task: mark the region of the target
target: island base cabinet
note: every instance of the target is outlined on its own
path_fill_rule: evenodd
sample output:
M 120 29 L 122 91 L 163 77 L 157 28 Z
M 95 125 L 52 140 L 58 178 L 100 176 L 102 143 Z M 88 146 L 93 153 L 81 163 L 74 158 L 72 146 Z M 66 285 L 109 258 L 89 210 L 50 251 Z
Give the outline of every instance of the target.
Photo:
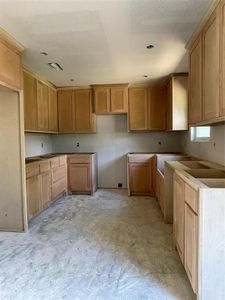
M 29 220 L 40 212 L 41 202 L 41 184 L 40 175 L 36 175 L 36 176 L 31 177 L 26 180 L 27 194 L 27 202 L 28 214 L 28 218 Z

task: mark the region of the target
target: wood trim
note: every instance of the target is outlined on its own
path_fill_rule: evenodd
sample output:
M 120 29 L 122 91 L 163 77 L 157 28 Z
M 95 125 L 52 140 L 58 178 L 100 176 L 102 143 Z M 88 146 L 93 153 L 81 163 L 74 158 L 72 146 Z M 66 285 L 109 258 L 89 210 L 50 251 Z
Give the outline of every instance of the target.
M 57 91 L 57 87 L 52 83 L 42 76 L 35 72 L 31 70 L 27 67 L 24 64 L 22 67 L 22 71 L 28 74 L 36 79 L 42 83 L 55 90 L 56 91 Z
M 0 41 L 3 43 L 12 50 L 17 53 L 20 54 L 25 50 L 25 47 L 15 39 L 15 38 L 2 28 L 0 26 Z

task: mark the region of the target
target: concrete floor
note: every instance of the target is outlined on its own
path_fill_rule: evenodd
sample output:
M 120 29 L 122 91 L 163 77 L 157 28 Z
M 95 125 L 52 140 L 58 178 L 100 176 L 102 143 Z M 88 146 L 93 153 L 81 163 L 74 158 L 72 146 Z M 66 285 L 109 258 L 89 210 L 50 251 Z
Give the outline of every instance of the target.
M 126 197 L 126 191 L 116 190 L 99 190 L 94 197 L 86 196 L 69 196 L 61 199 L 31 222 L 29 232 L 24 234 L 6 233 L 0 233 L 0 299 L 15 300 L 48 300 L 52 299 L 89 300 L 122 300 L 195 299 L 184 270 L 172 243 L 172 225 L 164 225 L 158 205 L 154 198 L 144 197 Z

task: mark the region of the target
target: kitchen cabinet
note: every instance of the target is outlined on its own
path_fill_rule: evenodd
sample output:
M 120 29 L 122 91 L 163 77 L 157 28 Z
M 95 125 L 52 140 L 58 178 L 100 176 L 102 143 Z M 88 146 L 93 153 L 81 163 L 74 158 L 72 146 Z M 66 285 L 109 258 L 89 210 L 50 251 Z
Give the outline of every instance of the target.
M 171 76 L 167 85 L 167 110 L 166 108 L 167 116 L 167 129 L 168 131 L 172 131 L 187 130 L 188 128 L 188 78 L 187 74 L 182 74 L 180 75 L 176 74 L 178 75 L 173 75 Z
M 220 105 L 220 116 L 223 117 L 225 116 L 225 0 L 222 0 L 220 4 L 220 30 L 221 28 L 220 37 L 220 62 L 221 60 L 220 67 L 221 80 Z
M 202 35 L 203 45 L 203 94 L 203 121 L 213 119 L 219 116 L 219 91 L 220 87 L 219 74 L 219 61 L 220 63 L 219 56 L 219 12 L 218 7 L 213 13 L 206 24 L 203 29 Z
M 41 207 L 41 183 L 39 174 L 31 177 L 26 180 L 27 196 L 27 202 L 28 214 L 28 218 L 29 220 L 33 217 L 37 215 L 40 211 Z
M 40 176 L 41 192 L 40 198 L 41 200 L 41 209 L 45 209 L 50 204 L 51 200 L 51 173 L 52 172 L 48 171 L 44 173 L 43 172 Z
M 159 171 L 161 170 L 157 170 L 156 173 L 156 196 L 159 202 L 160 207 L 162 212 L 164 213 L 164 193 L 165 189 L 164 184 L 164 175 Z
M 67 194 L 68 190 L 67 170 L 67 162 L 66 155 L 62 155 L 64 156 L 57 156 L 51 159 L 51 173 L 52 183 L 51 181 L 52 187 L 52 199 L 50 200 L 54 201 L 59 197 L 63 195 L 63 194 Z
M 97 86 L 93 86 L 94 90 L 94 95 L 95 113 L 98 114 L 123 114 L 127 113 L 128 97 L 128 85 L 126 84 L 122 84 L 120 85 L 115 85 L 107 86 L 109 85 Z
M 77 193 L 92 194 L 96 191 L 97 187 L 97 176 L 96 165 L 97 167 L 96 154 L 94 153 L 92 154 L 78 154 L 68 155 L 68 187 L 70 192 L 73 193 Z
M 5 32 L 1 29 L 0 30 L 0 67 L 1 65 L 0 72 L 0 81 L 1 85 L 7 86 L 10 87 L 17 89 L 22 89 L 22 76 L 21 69 L 22 65 L 21 60 L 21 53 L 24 49 L 24 48 Z
M 191 72 L 190 71 L 189 80 L 189 124 L 194 124 L 199 123 L 202 119 L 202 39 L 200 35 L 190 50 L 189 57 L 189 64 Z
M 174 233 L 175 244 L 180 257 L 182 262 L 184 262 L 184 216 L 185 212 L 184 199 L 184 182 L 180 177 L 175 174 L 174 175 L 174 188 L 173 186 L 174 196 L 173 201 L 174 201 L 173 205 L 174 213 L 174 221 L 173 225 Z
M 166 124 L 166 91 L 165 87 L 156 87 L 152 88 L 148 88 L 148 95 L 149 99 L 148 104 L 148 129 L 151 130 L 156 130 L 158 131 L 165 130 Z
M 92 133 L 96 131 L 96 118 L 93 113 L 92 100 L 92 94 L 90 89 L 80 89 L 76 90 L 58 90 L 58 105 L 59 127 L 59 132 L 76 133 Z
M 48 128 L 50 132 L 58 132 L 58 119 L 57 98 L 57 92 L 55 89 L 48 87 L 48 99 L 49 103 L 48 104 L 48 109 L 49 113 L 48 120 L 49 128 Z
M 35 78 L 26 72 L 23 72 L 23 76 L 24 96 L 24 106 L 25 126 L 25 131 L 35 131 L 37 128 L 37 82 L 36 78 Z
M 49 109 L 48 98 L 48 87 L 43 83 L 39 81 L 37 81 L 37 108 L 38 130 L 43 131 L 48 131 L 48 113 Z
M 128 110 L 128 118 L 129 130 L 132 131 L 144 131 L 148 129 L 148 92 L 147 88 L 141 87 L 132 87 L 134 88 L 129 88 Z
M 154 186 L 155 164 L 155 155 L 153 154 L 129 154 L 127 158 L 127 171 L 128 173 L 127 177 L 128 183 L 127 182 L 128 188 L 128 194 L 129 196 L 134 195 L 149 195 L 153 196 L 154 194 Z

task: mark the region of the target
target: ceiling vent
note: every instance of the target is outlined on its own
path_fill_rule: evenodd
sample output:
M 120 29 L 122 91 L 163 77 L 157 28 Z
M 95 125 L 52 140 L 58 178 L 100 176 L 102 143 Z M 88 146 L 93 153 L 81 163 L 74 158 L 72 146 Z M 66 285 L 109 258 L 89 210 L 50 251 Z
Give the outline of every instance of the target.
M 56 62 L 51 62 L 47 64 L 49 65 L 48 66 L 53 69 L 57 71 L 63 71 L 63 68 L 60 66 L 61 65 Z

